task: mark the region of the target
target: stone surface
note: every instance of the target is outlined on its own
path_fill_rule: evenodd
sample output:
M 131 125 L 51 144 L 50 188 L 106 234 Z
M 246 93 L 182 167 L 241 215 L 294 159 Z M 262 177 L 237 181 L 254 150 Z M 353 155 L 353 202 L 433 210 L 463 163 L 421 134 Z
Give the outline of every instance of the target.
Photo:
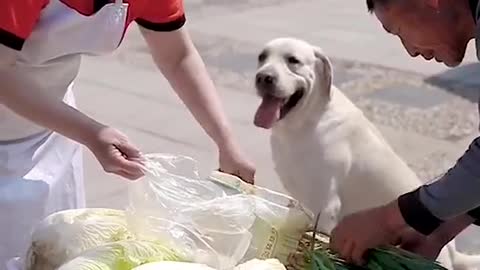
M 429 89 L 413 86 L 406 84 L 396 84 L 392 85 L 388 85 L 372 94 L 367 97 L 403 106 L 407 106 L 422 109 L 426 109 L 431 107 L 440 105 L 448 101 L 452 96 L 441 90 L 435 90 Z

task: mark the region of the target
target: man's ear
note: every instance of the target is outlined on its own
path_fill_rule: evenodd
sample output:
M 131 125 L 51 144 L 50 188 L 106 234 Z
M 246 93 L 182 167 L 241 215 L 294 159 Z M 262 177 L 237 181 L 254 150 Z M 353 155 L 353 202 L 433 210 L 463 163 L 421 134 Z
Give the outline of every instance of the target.
M 322 49 L 318 47 L 313 47 L 314 49 L 314 54 L 317 60 L 315 64 L 316 74 L 321 87 L 329 92 L 332 85 L 333 77 L 332 65 L 330 61 L 326 55 L 324 54 Z

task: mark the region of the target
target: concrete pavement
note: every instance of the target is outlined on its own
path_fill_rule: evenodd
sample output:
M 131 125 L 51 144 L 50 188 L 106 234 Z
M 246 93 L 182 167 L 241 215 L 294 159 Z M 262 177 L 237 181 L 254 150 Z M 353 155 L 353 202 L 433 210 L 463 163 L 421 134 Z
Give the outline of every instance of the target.
M 383 32 L 380 25 L 367 13 L 363 0 L 345 2 L 334 0 L 309 1 L 265 0 L 239 0 L 226 2 L 222 0 L 186 0 L 191 33 L 217 85 L 237 135 L 245 149 L 258 166 L 258 183 L 277 190 L 283 190 L 273 171 L 267 132 L 253 127 L 252 118 L 259 100 L 255 97 L 252 84 L 256 55 L 264 42 L 279 36 L 293 36 L 305 39 L 323 48 L 331 58 L 335 68 L 335 82 L 366 114 L 379 128 L 398 153 L 405 158 L 415 171 L 426 180 L 442 173 L 461 155 L 478 131 L 478 114 L 475 102 L 478 98 L 477 88 L 480 84 L 479 68 L 475 62 L 474 53 L 471 47 L 464 66 L 451 70 L 437 64 L 409 58 L 396 39 Z M 156 71 L 143 41 L 136 27 L 132 25 L 122 46 L 115 54 L 96 58 L 85 57 L 76 87 L 81 109 L 97 119 L 122 130 L 145 152 L 166 152 L 190 155 L 201 161 L 201 167 L 204 174 L 217 166 L 215 148 L 181 103 L 162 76 Z M 88 202 L 90 206 L 123 207 L 127 204 L 126 181 L 104 174 L 89 152 L 85 155 Z M 480 245 L 472 237 L 461 243 L 466 250 L 480 250 Z

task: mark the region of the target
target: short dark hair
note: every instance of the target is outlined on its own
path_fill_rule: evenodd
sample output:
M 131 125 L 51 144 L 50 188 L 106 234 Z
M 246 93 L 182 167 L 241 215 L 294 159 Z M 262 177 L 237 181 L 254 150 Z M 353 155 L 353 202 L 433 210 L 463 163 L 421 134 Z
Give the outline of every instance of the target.
M 371 13 L 372 13 L 375 7 L 375 1 L 373 0 L 367 0 L 366 2 L 368 11 Z
M 373 12 L 377 4 L 387 4 L 387 3 L 392 1 L 390 0 L 366 0 L 367 8 L 370 13 L 374 13 Z

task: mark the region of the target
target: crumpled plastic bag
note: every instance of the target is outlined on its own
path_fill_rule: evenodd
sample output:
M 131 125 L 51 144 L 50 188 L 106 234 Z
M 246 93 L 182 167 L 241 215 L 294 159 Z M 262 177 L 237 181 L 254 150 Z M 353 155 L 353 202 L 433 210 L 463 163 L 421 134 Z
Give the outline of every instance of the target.
M 21 258 L 17 257 L 16 257 L 7 261 L 5 266 L 6 268 L 6 270 L 23 270 L 24 268 L 25 263 L 24 262 Z M 0 268 L 0 270 L 2 266 L 3 267 L 2 265 Z
M 286 264 L 288 254 L 295 250 L 302 235 L 312 223 L 313 215 L 305 210 L 297 201 L 285 195 L 247 184 L 235 177 L 217 172 L 207 179 L 200 179 L 195 161 L 189 157 L 166 154 L 148 154 L 146 158 L 146 176 L 140 180 L 129 184 L 129 206 L 127 210 L 130 227 L 138 239 L 159 240 L 184 253 L 183 255 L 195 262 L 205 264 L 216 269 L 231 269 L 238 264 L 255 258 L 266 259 L 275 257 Z
M 184 252 L 186 257 L 196 262 L 206 264 L 214 268 L 223 269 L 233 268 L 245 254 L 250 244 L 252 236 L 249 231 L 255 221 L 254 208 L 254 201 L 246 195 L 227 196 L 221 187 L 210 181 L 200 179 L 197 173 L 196 164 L 191 158 L 169 155 L 154 154 L 146 156 L 146 163 L 147 175 L 140 180 L 129 185 L 130 204 L 128 209 L 130 226 L 137 238 L 149 240 L 159 240 L 169 244 L 173 248 Z

